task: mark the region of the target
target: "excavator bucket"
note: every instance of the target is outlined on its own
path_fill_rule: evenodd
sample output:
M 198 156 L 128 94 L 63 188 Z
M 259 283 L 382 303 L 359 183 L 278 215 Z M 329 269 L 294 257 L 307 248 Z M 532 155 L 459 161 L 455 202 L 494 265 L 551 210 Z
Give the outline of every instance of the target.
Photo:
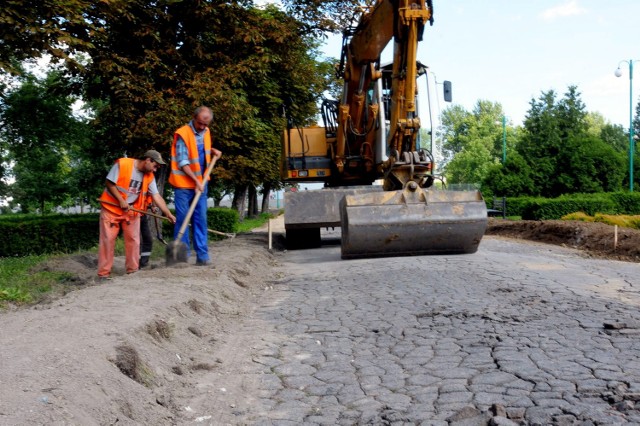
M 396 256 L 438 254 L 475 253 L 487 226 L 487 216 L 486 205 L 479 191 L 461 191 L 427 190 L 419 188 L 391 191 L 373 192 L 356 195 L 345 195 L 340 204 L 342 243 L 342 259 Z

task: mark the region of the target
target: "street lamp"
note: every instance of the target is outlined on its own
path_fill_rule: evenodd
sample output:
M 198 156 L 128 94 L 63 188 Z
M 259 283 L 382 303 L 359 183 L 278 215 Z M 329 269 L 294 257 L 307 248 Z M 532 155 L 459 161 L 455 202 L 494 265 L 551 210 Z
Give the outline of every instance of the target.
M 640 61 L 640 60 L 628 60 L 623 60 L 619 62 L 618 67 L 615 71 L 615 77 L 622 77 L 622 71 L 619 64 L 627 63 L 629 67 L 629 89 L 630 99 L 629 142 L 629 188 L 630 192 L 633 192 L 634 183 L 633 178 L 634 137 L 633 120 L 633 88 L 632 84 L 633 78 L 633 63 Z
M 502 164 L 504 165 L 506 162 L 506 117 L 507 116 L 503 115 L 501 121 L 502 122 L 496 121 L 495 122 L 496 125 L 502 124 L 502 134 L 503 132 L 502 139 Z
M 503 151 L 503 157 L 502 162 L 504 166 L 506 162 L 506 117 L 504 114 L 502 117 L 503 141 L 503 147 L 502 145 Z

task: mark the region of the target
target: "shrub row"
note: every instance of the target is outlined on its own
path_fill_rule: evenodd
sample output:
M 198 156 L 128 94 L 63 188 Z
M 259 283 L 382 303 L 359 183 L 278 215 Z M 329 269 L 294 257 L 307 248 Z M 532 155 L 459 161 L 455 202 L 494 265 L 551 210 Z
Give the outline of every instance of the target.
M 3 236 L 0 246 L 0 257 L 7 257 L 33 255 L 38 255 L 48 253 L 65 253 L 90 248 L 96 245 L 99 237 L 98 213 L 67 216 L 63 215 L 31 216 L 32 217 L 23 216 L 22 220 L 6 219 L 0 220 L 0 232 Z
M 550 199 L 538 197 L 507 197 L 507 216 L 519 216 L 524 220 L 554 220 L 575 212 L 583 212 L 591 216 L 598 214 L 618 214 L 635 215 L 640 214 L 640 193 L 622 192 L 614 193 L 572 194 Z
M 99 214 L 92 213 L 88 214 L 61 215 L 0 215 L 0 233 L 3 237 L 0 243 L 0 257 L 9 257 L 58 253 L 69 253 L 94 247 L 98 244 L 99 236 Z M 221 232 L 233 233 L 237 230 L 239 218 L 237 211 L 229 208 L 214 208 L 208 209 L 207 216 L 208 227 Z M 173 236 L 174 225 L 163 219 L 163 234 Z M 224 237 L 209 233 L 210 239 L 215 240 Z
M 225 233 L 233 233 L 237 232 L 239 220 L 239 215 L 236 209 L 225 208 L 219 207 L 221 208 L 212 208 L 207 210 L 207 224 L 208 228 Z M 163 234 L 173 237 L 174 233 L 174 225 L 167 221 L 163 221 Z M 226 237 L 210 233 L 209 234 L 209 240 L 218 240 Z

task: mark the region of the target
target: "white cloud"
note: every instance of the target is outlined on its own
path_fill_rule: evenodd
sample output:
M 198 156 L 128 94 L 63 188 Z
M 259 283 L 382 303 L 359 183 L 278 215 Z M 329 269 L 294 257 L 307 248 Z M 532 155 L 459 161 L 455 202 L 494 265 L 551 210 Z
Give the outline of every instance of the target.
M 562 17 L 579 15 L 587 12 L 587 10 L 579 6 L 578 0 L 571 0 L 563 4 L 547 9 L 542 12 L 541 17 L 545 20 L 551 20 Z

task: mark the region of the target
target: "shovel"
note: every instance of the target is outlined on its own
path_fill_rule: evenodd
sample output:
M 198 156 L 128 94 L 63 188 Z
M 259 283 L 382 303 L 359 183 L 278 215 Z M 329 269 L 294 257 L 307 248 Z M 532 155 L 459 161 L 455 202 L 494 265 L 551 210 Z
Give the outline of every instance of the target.
M 158 221 L 158 217 L 156 216 L 154 216 L 155 226 L 156 224 L 156 230 L 157 234 L 156 237 L 163 245 L 167 246 L 168 244 L 164 239 L 161 232 L 162 227 L 161 226 Z M 162 218 L 169 219 L 163 216 L 159 216 Z
M 208 230 L 208 232 L 219 235 L 224 236 L 231 239 L 235 238 L 236 234 L 234 233 L 226 233 L 215 230 L 210 229 L 206 229 Z
M 129 207 L 129 210 L 154 217 L 163 219 L 168 220 L 169 220 L 169 218 L 164 216 L 147 211 L 142 210 L 131 207 Z M 115 203 L 103 200 L 96 200 L 101 203 L 115 206 L 120 207 L 119 203 Z
M 165 246 L 169 244 L 163 239 L 160 231 L 161 229 L 157 221 L 158 218 L 162 219 L 169 220 L 169 218 L 164 216 L 147 211 L 145 211 L 131 207 L 129 209 L 136 212 L 154 217 L 156 221 L 156 225 L 157 233 L 156 237 Z M 96 200 L 102 203 L 107 204 L 119 207 L 121 206 L 119 204 L 103 200 Z
M 151 212 L 145 211 L 130 207 L 130 210 L 151 216 L 155 218 L 170 220 L 167 217 L 157 214 Z M 235 238 L 236 234 L 234 233 L 225 233 L 217 230 L 207 229 L 208 232 L 219 235 L 224 236 L 231 239 Z M 119 207 L 119 204 L 101 200 L 98 200 L 99 202 L 112 205 Z M 159 234 L 157 237 L 164 245 L 169 245 Z M 160 228 L 157 224 L 158 231 Z
M 190 222 L 191 218 L 202 192 L 196 190 L 194 198 L 175 239 L 166 247 L 166 265 L 169 266 L 179 262 L 188 262 L 188 246 L 183 242 L 181 240 Z M 202 181 L 207 184 L 209 176 L 217 160 L 215 156 L 208 166 Z

